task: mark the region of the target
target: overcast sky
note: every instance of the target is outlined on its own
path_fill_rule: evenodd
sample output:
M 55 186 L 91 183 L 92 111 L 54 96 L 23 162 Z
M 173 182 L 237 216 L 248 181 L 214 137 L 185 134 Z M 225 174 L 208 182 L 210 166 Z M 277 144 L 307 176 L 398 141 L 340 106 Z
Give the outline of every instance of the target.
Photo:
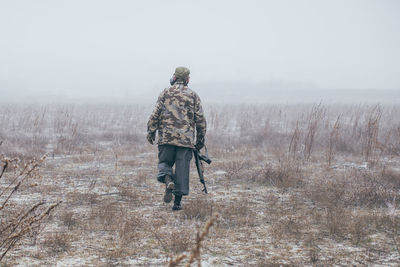
M 119 93 L 128 91 L 144 93 L 150 88 L 165 87 L 175 67 L 182 65 L 191 68 L 192 85 L 215 81 L 249 81 L 259 83 L 274 81 L 311 84 L 320 88 L 385 88 L 400 89 L 400 1 L 336 0 L 332 1 L 312 0 L 275 1 L 257 0 L 236 1 L 149 0 L 138 1 L 130 0 L 66 0 L 62 1 L 0 0 L 0 92 L 15 92 L 27 90 L 31 92 L 50 92 L 54 94 L 82 95 Z

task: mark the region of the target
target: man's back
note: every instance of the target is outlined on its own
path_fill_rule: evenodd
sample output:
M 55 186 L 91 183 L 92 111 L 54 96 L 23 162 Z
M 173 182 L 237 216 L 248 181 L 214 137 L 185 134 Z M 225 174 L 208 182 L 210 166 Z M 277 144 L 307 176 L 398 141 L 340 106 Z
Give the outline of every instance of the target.
M 195 133 L 197 130 L 197 137 L 204 138 L 206 129 L 206 123 L 201 105 L 200 99 L 198 95 L 182 82 L 177 82 L 173 85 L 162 92 L 159 97 L 155 108 L 150 118 L 148 125 L 149 131 L 154 132 L 158 129 L 159 135 L 158 144 L 161 145 L 166 144 L 192 148 L 194 148 L 195 142 Z

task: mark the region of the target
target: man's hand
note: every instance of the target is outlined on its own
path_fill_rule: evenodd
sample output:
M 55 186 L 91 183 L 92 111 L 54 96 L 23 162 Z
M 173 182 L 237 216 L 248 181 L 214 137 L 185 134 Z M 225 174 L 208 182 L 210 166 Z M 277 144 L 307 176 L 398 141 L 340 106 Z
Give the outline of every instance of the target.
M 204 146 L 205 141 L 203 137 L 202 139 L 198 139 L 196 143 L 195 148 L 200 151 Z
M 155 140 L 155 132 L 151 133 L 148 133 L 147 135 L 147 139 L 150 144 L 153 145 L 153 143 Z

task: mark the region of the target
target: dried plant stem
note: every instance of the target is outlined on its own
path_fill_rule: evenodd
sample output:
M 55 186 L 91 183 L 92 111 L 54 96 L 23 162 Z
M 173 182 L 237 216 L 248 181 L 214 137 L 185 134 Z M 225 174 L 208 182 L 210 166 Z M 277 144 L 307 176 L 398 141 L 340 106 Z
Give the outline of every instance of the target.
M 196 235 L 196 245 L 193 247 L 189 256 L 189 260 L 185 266 L 190 267 L 192 263 L 193 263 L 196 259 L 199 267 L 201 266 L 201 252 L 200 254 L 201 243 L 205 238 L 208 234 L 211 227 L 215 222 L 218 218 L 220 214 L 216 213 L 208 220 L 203 229 L 201 233 L 198 232 Z M 175 258 L 176 259 L 171 259 L 168 266 L 170 267 L 177 266 L 183 259 L 187 257 L 185 254 L 182 254 Z
M 338 140 L 339 140 L 340 130 L 340 121 L 341 115 L 338 115 L 338 116 L 332 130 L 331 129 L 329 140 L 329 144 L 327 156 L 328 166 L 331 166 L 332 161 L 334 158 L 335 150 L 335 146 Z
M 0 261 L 4 258 L 9 251 L 16 245 L 18 241 L 24 237 L 35 228 L 39 226 L 44 218 L 49 215 L 52 210 L 58 206 L 61 202 L 54 203 L 45 208 L 43 207 L 46 203 L 43 201 L 35 204 L 25 211 L 17 211 L 24 209 L 21 207 L 7 209 L 8 205 L 7 204 L 13 195 L 20 189 L 23 182 L 29 178 L 41 178 L 37 170 L 46 157 L 44 156 L 38 160 L 34 159 L 23 165 L 22 165 L 18 159 L 8 159 L 1 156 L 0 162 L 4 164 L 0 173 L 0 179 L 4 174 L 6 169 L 13 163 L 11 166 L 14 170 L 12 179 L 8 186 L 0 192 L 0 197 L 2 197 L 2 203 L 0 207 L 0 217 L 5 219 L 0 226 Z M 42 207 L 42 210 L 38 210 Z
M 296 124 L 296 126 L 291 138 L 291 140 L 289 146 L 288 157 L 290 158 L 291 154 L 293 156 L 293 160 L 297 159 L 296 158 L 297 149 L 299 140 L 300 138 L 299 121 L 297 121 Z
M 46 156 L 43 156 L 40 160 L 36 160 L 34 159 L 29 162 L 25 164 L 21 171 L 16 175 L 11 183 L 0 193 L 0 197 L 2 197 L 18 180 L 18 182 L 11 191 L 5 199 L 0 207 L 0 211 L 1 210 L 5 207 L 7 203 L 14 193 L 18 190 L 20 186 L 27 178 L 32 177 L 33 172 L 38 169 L 41 163 L 45 160 Z M 13 160 L 4 159 L 4 166 L 0 177 L 0 179 L 3 174 L 5 170 L 5 169 L 11 161 L 16 161 L 15 159 Z
M 13 229 L 10 233 L 5 239 L 0 246 L 0 249 L 4 250 L 0 257 L 0 262 L 10 249 L 15 246 L 16 243 L 29 232 L 31 231 L 34 226 L 38 226 L 45 216 L 48 216 L 52 210 L 58 206 L 62 202 L 58 202 L 49 206 L 46 210 L 41 213 L 37 215 L 33 215 L 33 211 L 37 209 L 39 206 L 45 203 L 39 203 L 32 207 L 28 213 L 21 220 L 17 222 Z M 2 230 L 1 234 L 4 232 Z M 32 216 L 27 217 L 28 215 Z
M 313 107 L 311 112 L 308 118 L 308 122 L 307 133 L 305 137 L 304 144 L 304 155 L 305 159 L 309 160 L 311 156 L 312 150 L 314 143 L 315 138 L 318 131 L 320 122 L 324 116 L 325 114 L 325 110 L 322 106 L 320 102 L 319 104 Z
M 183 259 L 187 257 L 186 254 L 183 254 L 177 257 L 173 260 L 171 258 L 171 261 L 170 261 L 168 266 L 171 267 L 173 267 L 178 266 L 178 265 Z
M 2 177 L 5 171 L 8 166 L 9 163 L 8 160 L 5 160 L 4 162 L 4 166 L 3 166 L 1 171 L 0 174 L 0 179 Z
M 216 213 L 213 217 L 209 219 L 204 228 L 201 234 L 197 233 L 196 244 L 196 245 L 192 250 L 189 260 L 189 261 L 186 265 L 186 267 L 189 267 L 194 260 L 197 259 L 198 261 L 198 266 L 202 266 L 201 265 L 200 253 L 201 243 L 208 234 L 211 227 L 217 219 L 219 215 L 219 214 Z
M 366 127 L 364 140 L 363 147 L 363 152 L 365 161 L 370 163 L 373 164 L 377 163 L 377 159 L 376 157 L 377 151 L 376 151 L 379 145 L 378 138 L 380 125 L 380 121 L 382 116 L 382 112 L 379 105 L 373 108 L 368 118 L 368 122 Z

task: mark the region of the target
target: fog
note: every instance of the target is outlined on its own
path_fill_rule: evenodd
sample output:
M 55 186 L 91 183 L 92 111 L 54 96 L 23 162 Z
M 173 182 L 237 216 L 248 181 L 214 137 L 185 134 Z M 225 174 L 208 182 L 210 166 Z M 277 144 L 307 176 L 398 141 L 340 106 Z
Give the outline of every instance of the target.
M 187 66 L 191 71 L 191 86 L 206 101 L 222 101 L 229 99 L 248 101 L 266 101 L 275 97 L 282 99 L 295 95 L 295 100 L 317 95 L 316 98 L 338 96 L 356 100 L 360 96 L 371 95 L 372 100 L 381 95 L 390 100 L 400 100 L 400 1 L 258 1 L 254 0 L 242 1 L 191 1 L 187 0 L 107 1 L 102 0 L 84 1 L 57 1 L 1 0 L 0 5 L 0 101 L 59 100 L 107 100 L 141 102 L 154 102 L 158 93 L 166 86 L 176 66 Z

